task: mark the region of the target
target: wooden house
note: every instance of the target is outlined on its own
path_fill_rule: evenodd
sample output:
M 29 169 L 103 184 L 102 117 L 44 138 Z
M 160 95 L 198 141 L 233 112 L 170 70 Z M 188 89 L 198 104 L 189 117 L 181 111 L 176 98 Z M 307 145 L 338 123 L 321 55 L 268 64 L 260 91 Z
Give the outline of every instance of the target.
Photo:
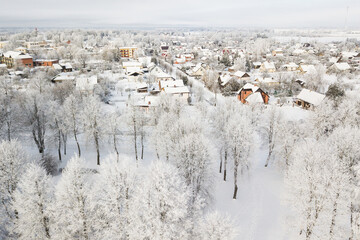
M 299 106 L 300 106 L 305 109 L 313 108 L 321 104 L 325 97 L 325 95 L 306 89 L 302 89 L 302 90 L 297 97 L 296 96 L 295 103 Z
M 246 103 L 261 103 L 268 104 L 269 99 L 269 95 L 267 94 L 261 89 L 259 87 L 249 83 L 247 83 L 239 90 L 237 96 L 238 100 L 245 104 Z

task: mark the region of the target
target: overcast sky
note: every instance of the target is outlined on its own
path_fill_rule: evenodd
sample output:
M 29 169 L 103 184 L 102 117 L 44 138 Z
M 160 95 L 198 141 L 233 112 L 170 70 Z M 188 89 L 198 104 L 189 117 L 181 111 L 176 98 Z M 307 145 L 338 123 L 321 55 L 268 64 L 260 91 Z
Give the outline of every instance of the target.
M 345 28 L 347 7 L 349 7 L 348 28 L 360 29 L 360 0 L 216 0 L 182 0 L 178 1 L 160 0 L 66 0 L 40 0 L 0 0 L 0 27 L 97 27 L 114 25 L 185 25 L 210 27 L 214 26 L 233 27 L 298 28 L 320 27 L 333 28 Z

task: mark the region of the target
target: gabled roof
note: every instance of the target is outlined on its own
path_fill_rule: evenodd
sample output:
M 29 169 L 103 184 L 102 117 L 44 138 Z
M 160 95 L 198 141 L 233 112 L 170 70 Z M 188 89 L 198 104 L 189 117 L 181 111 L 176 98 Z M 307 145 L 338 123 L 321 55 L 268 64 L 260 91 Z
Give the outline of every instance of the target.
M 4 56 L 7 58 L 11 58 L 10 57 L 14 59 L 32 59 L 32 57 L 30 55 L 22 53 L 22 52 L 9 51 L 5 53 L 4 52 Z
M 230 81 L 232 77 L 228 74 L 223 74 L 225 75 L 221 75 L 219 76 L 220 80 L 220 84 L 223 86 L 224 86 Z
M 339 63 L 334 63 L 334 65 L 338 70 L 345 71 L 350 69 L 351 68 L 349 64 L 345 62 L 341 62 Z
M 170 78 L 172 77 L 168 74 L 164 72 L 159 72 L 161 73 L 157 73 L 155 74 L 156 78 Z
M 318 93 L 317 92 L 306 89 L 302 89 L 302 90 L 298 96 L 296 97 L 299 99 L 309 103 L 315 106 L 319 105 L 323 100 L 325 97 L 325 95 Z
M 263 64 L 264 68 L 267 69 L 276 69 L 275 66 L 274 62 L 269 62 L 265 61 Z
M 264 103 L 264 101 L 260 92 L 256 92 L 252 94 L 250 94 L 246 99 L 245 98 L 246 102 L 251 103 Z
M 165 87 L 164 90 L 165 93 L 173 94 L 188 93 L 190 92 L 187 86 L 184 86 L 180 87 Z
M 241 78 L 246 77 L 250 77 L 248 73 L 240 71 L 238 71 L 234 73 L 234 76 Z
M 300 66 L 304 72 L 309 73 L 316 72 L 316 69 L 314 65 L 309 65 L 301 64 Z
M 238 91 L 238 95 L 242 90 L 252 90 L 253 94 L 254 93 L 258 90 L 259 90 L 259 87 L 249 83 L 247 83 Z
M 160 84 L 161 88 L 168 87 L 183 87 L 184 85 L 184 84 L 183 80 L 166 81 L 162 81 L 161 79 Z

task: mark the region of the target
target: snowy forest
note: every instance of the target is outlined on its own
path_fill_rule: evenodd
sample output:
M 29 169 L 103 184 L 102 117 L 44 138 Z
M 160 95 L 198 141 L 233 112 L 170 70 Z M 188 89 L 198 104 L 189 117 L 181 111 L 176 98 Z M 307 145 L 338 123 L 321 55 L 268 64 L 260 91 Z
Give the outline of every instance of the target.
M 328 32 L 304 36 L 302 32 L 244 31 L 176 30 L 172 31 L 36 30 L 0 33 L 0 239 L 160 239 L 228 240 L 245 239 L 340 239 L 360 240 L 360 38 L 324 39 Z M 251 94 L 243 98 L 250 88 Z

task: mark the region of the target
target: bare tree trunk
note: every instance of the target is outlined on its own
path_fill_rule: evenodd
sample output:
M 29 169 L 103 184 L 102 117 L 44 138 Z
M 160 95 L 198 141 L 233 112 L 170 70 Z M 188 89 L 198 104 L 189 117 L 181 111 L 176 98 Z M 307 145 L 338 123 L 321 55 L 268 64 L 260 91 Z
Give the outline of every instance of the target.
M 227 171 L 226 166 L 227 168 L 227 158 L 228 152 L 227 154 L 227 150 L 225 147 L 224 158 L 224 176 L 223 180 L 226 181 L 226 177 L 228 177 L 226 175 Z
M 234 190 L 233 199 L 236 199 L 237 197 L 238 186 L 237 185 L 238 171 L 239 159 L 237 157 L 237 150 L 235 146 L 234 153 Z
M 61 152 L 61 134 L 59 129 L 58 134 L 58 151 L 59 161 L 62 161 Z
M 100 165 L 100 158 L 99 143 L 99 138 L 97 134 L 95 132 L 94 137 L 96 147 L 97 155 L 97 165 Z
M 134 126 L 133 125 L 134 131 L 134 147 L 136 162 L 138 162 L 138 158 L 137 147 L 137 130 L 136 125 L 136 121 L 134 118 L 133 122 Z
M 77 136 L 76 130 L 74 129 L 73 131 L 75 140 L 77 145 L 78 151 L 79 158 L 81 155 L 81 151 Z
M 63 150 L 65 156 L 67 152 L 67 134 L 65 134 L 62 132 L 63 146 Z
M 237 184 L 235 182 L 234 189 L 233 199 L 236 199 L 237 198 L 237 194 L 238 188 Z
M 334 239 L 334 232 L 335 222 L 337 214 L 337 207 L 339 195 L 340 195 L 338 191 L 336 194 L 336 195 L 335 199 L 333 203 L 332 222 L 331 220 L 330 231 L 329 230 L 330 235 L 330 239 Z
M 355 204 L 353 203 L 351 203 L 351 208 L 350 206 L 351 214 L 350 218 L 351 228 L 351 237 L 348 239 L 353 240 L 358 240 L 356 233 L 357 232 L 359 232 L 360 228 L 360 211 L 359 207 L 355 206 Z
M 220 149 L 220 162 L 219 173 L 222 173 L 222 149 Z
M 144 152 L 144 141 L 143 143 L 144 139 L 143 134 L 141 137 L 141 160 L 143 160 Z
M 119 162 L 119 153 L 117 147 L 116 139 L 116 135 L 114 133 L 113 137 L 113 141 L 114 149 L 116 153 L 117 157 L 117 162 Z
M 11 122 L 9 121 L 7 121 L 7 135 L 8 141 L 11 141 Z

